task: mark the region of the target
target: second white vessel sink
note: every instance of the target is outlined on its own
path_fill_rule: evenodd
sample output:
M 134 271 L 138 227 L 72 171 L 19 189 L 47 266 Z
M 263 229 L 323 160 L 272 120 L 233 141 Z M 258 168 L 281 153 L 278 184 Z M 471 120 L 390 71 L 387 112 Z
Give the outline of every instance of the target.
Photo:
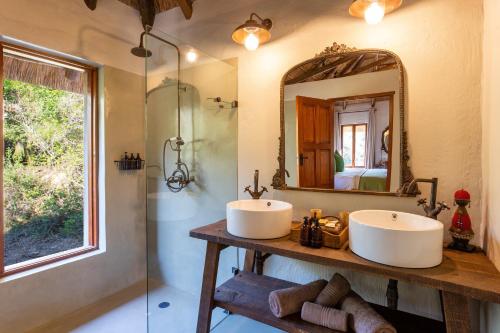
M 254 199 L 248 200 L 240 200 L 227 203 L 226 207 L 227 225 L 227 229 L 230 234 L 243 238 L 258 239 L 270 239 L 283 237 L 289 234 L 291 230 L 292 216 L 292 211 L 293 207 L 290 203 L 274 200 Z
M 436 266 L 442 262 L 443 242 L 443 226 L 441 222 L 426 217 L 408 213 L 379 210 L 362 210 L 351 213 L 349 217 L 349 245 L 352 251 L 363 258 L 387 265 L 408 268 L 426 268 Z

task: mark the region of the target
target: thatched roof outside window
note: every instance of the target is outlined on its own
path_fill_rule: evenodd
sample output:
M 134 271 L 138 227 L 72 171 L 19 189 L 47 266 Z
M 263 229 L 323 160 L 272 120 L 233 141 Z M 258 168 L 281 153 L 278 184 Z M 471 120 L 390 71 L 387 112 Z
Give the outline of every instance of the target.
M 60 66 L 53 64 L 17 56 L 15 55 L 4 53 L 4 67 L 3 69 L 4 79 L 20 81 L 32 84 L 44 86 L 48 88 L 67 91 L 82 94 L 85 92 L 85 82 L 86 76 L 83 71 Z

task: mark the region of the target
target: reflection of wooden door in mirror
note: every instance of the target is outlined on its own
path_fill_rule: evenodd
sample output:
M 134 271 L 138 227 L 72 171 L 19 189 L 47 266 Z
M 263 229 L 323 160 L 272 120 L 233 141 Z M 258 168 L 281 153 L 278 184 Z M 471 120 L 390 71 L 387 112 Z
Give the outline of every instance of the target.
M 307 97 L 297 96 L 296 101 L 298 136 L 299 168 L 299 186 L 313 188 L 334 188 L 333 179 L 334 168 L 333 163 L 334 136 L 333 133 L 333 105 L 331 101 Z

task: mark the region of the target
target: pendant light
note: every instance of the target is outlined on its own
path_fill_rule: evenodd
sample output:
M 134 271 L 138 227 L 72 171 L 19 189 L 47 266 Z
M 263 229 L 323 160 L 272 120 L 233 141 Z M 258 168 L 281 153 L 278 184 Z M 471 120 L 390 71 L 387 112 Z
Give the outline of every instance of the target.
M 233 41 L 241 45 L 244 45 L 246 49 L 251 51 L 255 50 L 262 44 L 270 40 L 271 36 L 270 30 L 272 26 L 272 21 L 269 19 L 263 19 L 258 15 L 256 13 L 252 13 L 249 19 L 243 24 L 239 26 L 233 31 L 232 36 Z
M 377 24 L 381 22 L 385 15 L 399 8 L 402 4 L 403 0 L 354 0 L 349 8 L 349 15 L 359 18 L 364 18 L 368 24 Z

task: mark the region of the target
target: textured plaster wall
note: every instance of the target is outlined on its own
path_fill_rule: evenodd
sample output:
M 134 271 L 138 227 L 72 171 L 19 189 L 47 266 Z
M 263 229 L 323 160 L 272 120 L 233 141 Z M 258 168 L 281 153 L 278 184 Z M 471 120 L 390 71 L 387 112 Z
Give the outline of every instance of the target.
M 63 262 L 48 269 L 41 269 L 33 275 L 13 276 L 0 280 L 0 332 L 23 332 L 83 307 L 145 278 L 145 251 L 146 247 L 145 228 L 145 182 L 144 171 L 121 175 L 112 163 L 123 151 L 144 153 L 144 77 L 129 72 L 143 70 L 143 61 L 128 54 L 130 48 L 137 40 L 141 29 L 140 22 L 132 9 L 115 0 L 101 0 L 97 11 L 91 12 L 86 8 L 83 1 L 75 0 L 67 1 L 47 0 L 41 1 L 19 0 L 14 1 L 0 0 L 0 34 L 66 53 L 105 65 L 100 72 L 100 235 L 101 252 L 90 255 L 81 260 Z M 128 69 L 128 72 L 116 68 Z
M 491 0 L 484 1 L 485 8 L 483 72 L 483 172 L 484 176 L 483 183 L 485 218 L 487 222 L 487 232 L 486 236 L 488 247 L 488 254 L 499 270 L 500 268 L 500 214 L 497 208 L 500 198 L 500 170 L 498 167 L 500 164 L 500 158 L 496 144 L 500 139 L 500 133 L 498 130 L 498 124 L 500 124 L 500 114 L 498 111 L 500 104 L 500 97 L 499 93 L 500 85 L 500 23 L 496 15 L 500 10 L 500 2 Z
M 498 209 L 500 201 L 500 157 L 498 153 L 498 143 L 500 139 L 500 133 L 497 128 L 500 123 L 500 114 L 498 110 L 500 103 L 500 97 L 499 93 L 500 87 L 500 23 L 498 19 L 498 13 L 500 13 L 500 2 L 496 0 L 484 0 L 484 31 L 483 54 L 483 137 L 483 152 L 482 156 L 483 168 L 483 214 L 485 221 L 486 241 L 488 248 L 487 253 L 498 269 L 500 269 L 500 214 Z M 485 332 L 500 332 L 500 304 L 491 304 L 484 307 L 484 313 L 483 328 Z
M 473 202 L 470 211 L 477 236 L 474 243 L 480 243 L 481 147 L 480 89 L 481 75 L 482 6 L 480 1 L 470 0 L 453 1 L 453 6 L 449 0 L 410 1 L 405 8 L 390 15 L 378 26 L 373 27 L 347 17 L 318 17 L 297 28 L 293 33 L 273 41 L 255 52 L 245 52 L 239 56 L 239 97 L 241 104 L 239 111 L 239 190 L 252 181 L 252 170 L 260 169 L 263 182 L 269 184 L 277 166 L 279 126 L 279 86 L 281 77 L 291 66 L 311 57 L 335 41 L 359 48 L 385 48 L 400 55 L 406 70 L 407 98 L 407 124 L 413 173 L 419 177 L 438 177 L 440 182 L 438 198 L 451 204 L 454 191 L 462 186 L 471 192 Z M 294 204 L 296 217 L 301 217 L 310 207 L 320 207 L 331 213 L 344 209 L 382 208 L 421 213 L 414 199 L 286 191 L 269 193 L 268 197 L 280 198 Z M 438 292 L 402 283 L 400 301 L 402 309 L 436 318 L 441 318 Z M 333 270 L 319 266 L 273 257 L 267 265 L 267 273 L 294 280 L 306 281 L 321 276 L 330 276 Z M 373 301 L 384 304 L 387 280 L 357 273 L 347 273 L 356 289 Z M 447 228 L 450 222 L 450 212 L 439 216 Z M 426 196 L 428 188 L 421 186 Z M 241 191 L 240 198 L 247 197 Z

